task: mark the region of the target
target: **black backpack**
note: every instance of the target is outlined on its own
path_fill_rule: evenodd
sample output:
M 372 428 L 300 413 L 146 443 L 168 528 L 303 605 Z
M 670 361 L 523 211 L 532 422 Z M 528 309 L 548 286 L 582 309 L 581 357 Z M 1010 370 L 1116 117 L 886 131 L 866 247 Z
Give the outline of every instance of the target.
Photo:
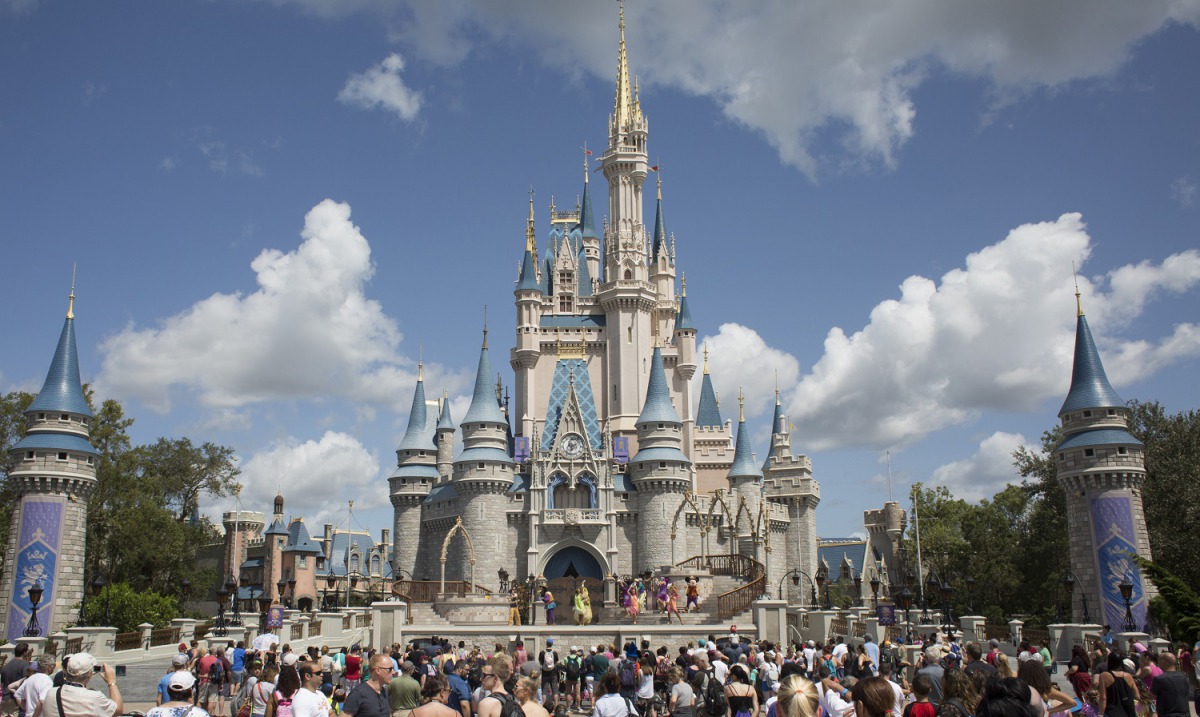
M 579 679 L 581 672 L 581 662 L 578 656 L 573 655 L 568 657 L 564 660 L 566 679 L 570 681 L 575 681 Z
M 519 703 L 512 696 L 507 693 L 502 694 L 492 693 L 489 696 L 498 700 L 501 704 L 501 717 L 524 717 L 524 713 Z
M 622 662 L 619 672 L 620 685 L 622 689 L 636 689 L 638 686 L 638 678 L 639 666 L 637 662 L 632 660 L 627 659 Z
M 209 676 L 210 682 L 215 685 L 221 685 L 224 681 L 224 666 L 221 660 L 217 659 L 210 667 Z
M 705 713 L 714 717 L 720 717 L 727 714 L 728 708 L 728 702 L 725 694 L 724 687 L 716 678 L 714 673 L 711 670 L 708 674 L 708 683 L 705 689 L 704 700 L 704 709 Z

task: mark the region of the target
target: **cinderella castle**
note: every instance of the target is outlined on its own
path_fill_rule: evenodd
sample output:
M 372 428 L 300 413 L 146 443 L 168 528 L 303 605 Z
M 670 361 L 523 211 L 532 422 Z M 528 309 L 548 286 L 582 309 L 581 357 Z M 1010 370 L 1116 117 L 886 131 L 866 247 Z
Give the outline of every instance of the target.
M 541 251 L 531 197 L 523 252 L 515 285 L 515 346 L 506 357 L 516 375 L 511 404 L 501 399 L 495 366 L 485 329 L 471 405 L 456 427 L 447 402 L 428 402 L 423 378 L 418 377 L 407 430 L 397 450 L 398 465 L 389 478 L 393 514 L 393 567 L 397 574 L 434 579 L 446 548 L 445 577 L 497 589 L 500 569 L 519 576 L 596 578 L 664 570 L 694 556 L 741 553 L 764 565 L 769 578 L 799 567 L 812 575 L 818 555 L 814 513 L 821 496 L 807 457 L 792 452 L 788 423 L 777 397 L 770 445 L 763 460 L 756 459 L 744 420 L 723 421 L 690 312 L 673 236 L 667 230 L 659 181 L 652 229 L 644 221 L 649 129 L 628 64 L 622 13 L 614 105 L 599 166 L 608 186 L 605 217 L 596 217 L 586 163 L 583 190 L 575 211 L 552 211 Z M 698 368 L 703 370 L 698 398 L 692 387 Z M 452 531 L 470 539 L 448 540 Z

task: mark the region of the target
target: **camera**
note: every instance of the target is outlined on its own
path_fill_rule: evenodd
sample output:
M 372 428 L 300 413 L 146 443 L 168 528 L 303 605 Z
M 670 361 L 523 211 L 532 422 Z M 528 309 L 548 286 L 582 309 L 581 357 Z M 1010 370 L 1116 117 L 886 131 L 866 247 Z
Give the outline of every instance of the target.
M 93 670 L 94 673 L 99 673 L 103 672 L 104 668 L 104 664 L 95 664 Z

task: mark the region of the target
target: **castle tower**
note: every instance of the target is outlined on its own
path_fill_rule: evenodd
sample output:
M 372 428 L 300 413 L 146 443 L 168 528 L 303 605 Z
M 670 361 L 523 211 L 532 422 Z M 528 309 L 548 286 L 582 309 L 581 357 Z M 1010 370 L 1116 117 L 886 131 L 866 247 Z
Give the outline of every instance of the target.
M 272 523 L 264 534 L 263 553 L 264 566 L 263 571 L 263 587 L 266 596 L 270 597 L 273 602 L 282 602 L 282 596 L 276 584 L 284 577 L 283 562 L 283 551 L 287 544 L 289 534 L 284 522 L 284 499 L 281 493 L 274 498 Z
M 682 504 L 684 495 L 691 487 L 690 470 L 691 464 L 682 450 L 682 423 L 671 401 L 660 349 L 656 347 L 653 352 L 645 403 L 636 423 L 639 450 L 630 462 L 630 477 L 637 491 L 641 526 L 638 562 L 634 566 L 636 573 L 646 569 L 656 570 L 674 564 L 673 545 L 668 527 Z
M 26 434 L 10 451 L 12 467 L 8 479 L 20 497 L 13 513 L 7 548 L 10 559 L 5 561 L 0 583 L 5 599 L 0 602 L 0 622 L 9 641 L 15 641 L 24 631 L 34 610 L 29 589 L 42 590 L 36 609 L 37 623 L 43 636 L 57 632 L 77 618 L 75 607 L 83 597 L 87 512 L 87 501 L 96 484 L 96 464 L 100 454 L 89 442 L 89 427 L 94 415 L 85 398 L 80 379 L 73 320 L 73 287 L 66 319 L 42 389 L 25 412 Z
M 515 465 L 508 448 L 508 424 L 500 408 L 491 379 L 494 374 L 490 362 L 485 328 L 471 404 L 460 425 L 464 449 L 454 463 L 453 479 L 460 501 L 462 525 L 470 537 L 475 551 L 474 575 L 476 583 L 497 589 L 496 577 L 499 569 L 505 566 L 509 555 L 506 493 L 512 484 Z M 464 540 L 459 535 L 451 544 L 447 566 L 452 570 L 461 570 L 461 579 L 471 579 L 472 573 Z
M 420 538 L 422 503 L 440 478 L 438 464 L 442 449 L 435 444 L 435 426 L 429 421 L 423 381 L 423 366 L 419 364 L 418 377 L 414 391 L 406 432 L 396 451 L 397 467 L 388 478 L 390 501 L 393 507 L 393 546 L 394 568 L 397 575 L 402 571 L 412 576 L 417 564 Z
M 759 549 L 764 536 L 759 533 L 758 519 L 761 500 L 760 486 L 763 476 L 761 468 L 755 463 L 750 446 L 750 441 L 744 417 L 744 398 L 739 390 L 739 421 L 733 462 L 728 473 L 729 490 L 732 501 L 730 507 L 735 513 L 737 552 L 762 561 Z
M 708 365 L 708 351 L 706 346 L 703 352 L 703 371 L 699 403 L 694 424 L 692 460 L 696 470 L 696 492 L 706 494 L 718 489 L 728 489 L 727 476 L 732 463 L 733 451 L 732 422 L 722 420 Z
M 787 569 L 800 568 L 811 578 L 815 575 L 817 564 L 816 508 L 820 501 L 820 486 L 813 477 L 811 460 L 808 456 L 793 454 L 791 447 L 790 425 L 783 410 L 778 390 L 776 390 L 770 451 L 763 466 L 764 490 L 769 501 L 786 505 L 789 518 L 785 541 L 784 558 Z M 786 584 L 788 602 L 799 604 L 806 599 L 812 588 L 802 582 L 794 587 L 789 579 Z
M 541 355 L 540 342 L 540 324 L 542 316 L 543 285 L 548 282 L 552 268 L 546 270 L 544 279 L 539 278 L 537 269 L 538 263 L 535 233 L 533 195 L 530 196 L 526 235 L 526 246 L 515 292 L 516 301 L 516 345 L 511 354 L 511 364 L 514 371 L 517 402 L 522 414 L 516 417 L 521 435 L 532 436 L 534 427 L 534 418 L 531 412 L 537 398 L 537 385 L 535 368 Z
M 891 582 L 900 580 L 898 547 L 906 525 L 906 514 L 897 501 L 888 501 L 879 509 L 864 511 L 864 526 L 868 535 L 868 561 L 873 563 L 877 554 L 881 563 L 878 576 L 881 582 L 879 597 L 884 597 Z M 872 575 L 869 571 L 876 568 L 864 563 L 862 579 L 865 585 L 871 580 Z
M 1072 618 L 1079 621 L 1085 597 L 1091 619 L 1117 627 L 1125 623 L 1126 604 L 1117 586 L 1125 579 L 1133 586 L 1131 605 L 1133 618 L 1140 631 L 1146 624 L 1148 602 L 1156 592 L 1152 584 L 1143 580 L 1139 569 L 1126 555 L 1133 552 L 1149 560 L 1150 550 L 1141 495 L 1145 474 L 1143 444 L 1128 432 L 1129 409 L 1110 386 L 1077 295 L 1077 328 L 1071 386 L 1059 413 L 1064 439 L 1054 451 L 1058 479 L 1066 492 L 1071 569 L 1077 580 L 1073 595 Z
M 289 597 L 293 608 L 305 611 L 310 610 L 317 604 L 317 591 L 315 574 L 316 556 L 322 553 L 320 545 L 311 539 L 302 518 L 296 517 L 288 527 L 287 545 L 282 552 L 283 578 L 289 582 Z M 290 583 L 295 580 L 294 586 Z
M 596 229 L 594 212 L 590 195 L 589 168 L 585 154 L 584 175 L 584 187 L 582 197 L 579 220 L 582 249 L 586 259 L 586 266 L 589 277 L 598 281 L 603 281 L 601 270 L 600 258 L 601 248 L 600 237 Z
M 223 558 L 224 574 L 219 576 L 223 582 L 231 575 L 240 581 L 240 570 L 247 557 L 247 549 L 250 542 L 260 536 L 265 526 L 265 517 L 263 513 L 237 509 L 223 513 L 222 522 L 225 533 Z
M 436 430 L 437 458 L 437 467 L 439 475 L 439 483 L 449 481 L 453 468 L 454 433 L 455 429 L 451 416 L 448 397 L 444 393 L 441 404 Z

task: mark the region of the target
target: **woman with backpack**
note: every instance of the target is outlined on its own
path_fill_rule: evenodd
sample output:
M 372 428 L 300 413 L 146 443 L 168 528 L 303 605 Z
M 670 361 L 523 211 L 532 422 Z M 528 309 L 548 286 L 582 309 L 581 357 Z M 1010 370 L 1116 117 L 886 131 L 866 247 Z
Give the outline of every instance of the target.
M 278 680 L 266 707 L 265 717 L 293 717 L 292 701 L 301 686 L 299 674 L 294 664 L 284 664 L 279 669 Z

